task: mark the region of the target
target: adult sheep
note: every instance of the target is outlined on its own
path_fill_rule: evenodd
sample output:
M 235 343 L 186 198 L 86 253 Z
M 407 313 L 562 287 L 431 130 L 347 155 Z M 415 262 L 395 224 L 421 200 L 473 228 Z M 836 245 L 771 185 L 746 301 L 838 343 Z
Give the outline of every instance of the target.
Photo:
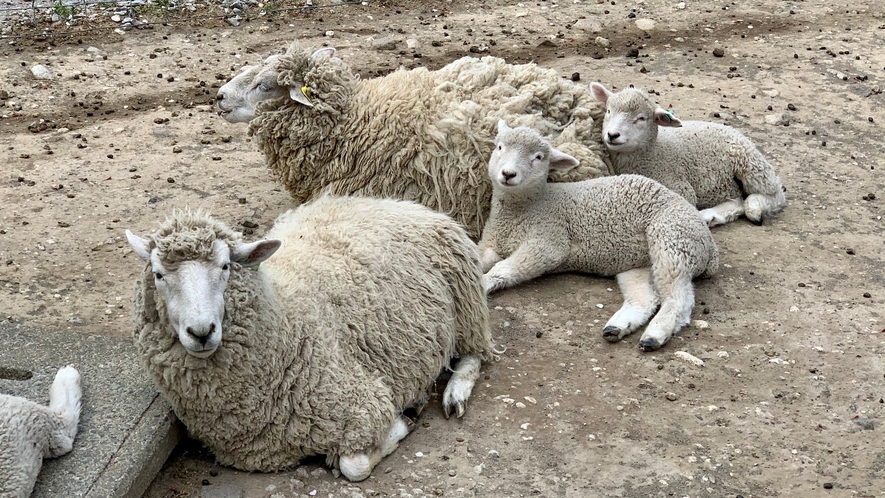
M 497 57 L 461 58 L 434 72 L 425 68 L 401 69 L 383 77 L 361 80 L 332 48 L 321 48 L 311 54 L 292 44 L 284 54 L 272 55 L 259 65 L 249 67 L 222 87 L 217 94 L 218 113 L 231 123 L 250 122 L 249 130 L 272 171 L 299 204 L 329 192 L 336 195 L 358 195 L 412 200 L 455 217 L 474 236 L 478 236 L 489 212 L 492 187 L 484 171 L 499 118 L 538 129 L 558 147 L 581 161 L 581 167 L 550 175 L 553 181 L 575 181 L 613 174 L 601 134 L 603 109 L 585 86 L 560 77 L 555 71 L 532 64 L 512 65 Z
M 248 471 L 274 471 L 296 465 L 306 455 L 322 455 L 349 480 L 366 479 L 380 459 L 393 451 L 413 426 L 401 413 L 410 407 L 420 412 L 426 402 L 428 390 L 453 356 L 461 356 L 443 395 L 444 414 L 462 416 L 479 371 L 481 358 L 492 352 L 488 312 L 476 247 L 456 221 L 413 202 L 377 199 L 325 197 L 280 215 L 266 240 L 247 243 L 222 223 L 201 213 L 177 212 L 147 239 L 126 233 L 134 253 L 147 263 L 135 286 L 133 313 L 137 346 L 151 375 L 190 432 L 212 450 L 220 463 Z
M 20 397 L 0 395 L 0 498 L 26 498 L 31 495 L 44 458 L 54 458 L 70 453 L 77 431 L 81 407 L 80 373 L 71 365 L 58 370 L 50 388 L 49 405 L 45 406 Z

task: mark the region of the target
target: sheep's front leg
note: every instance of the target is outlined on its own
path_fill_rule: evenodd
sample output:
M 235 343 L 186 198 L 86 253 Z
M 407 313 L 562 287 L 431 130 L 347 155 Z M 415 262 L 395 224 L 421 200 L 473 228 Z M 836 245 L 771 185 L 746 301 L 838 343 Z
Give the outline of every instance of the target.
M 500 262 L 503 258 L 491 247 L 480 244 L 479 248 L 480 250 L 480 265 L 483 273 L 488 272 L 496 263 Z
M 76 436 L 81 408 L 81 398 L 82 394 L 80 382 L 80 373 L 72 366 L 68 366 L 59 370 L 50 388 L 50 400 L 48 409 L 52 422 L 48 445 L 44 453 L 44 457 L 57 457 L 66 454 L 72 450 L 74 440 Z
M 731 199 L 716 206 L 700 211 L 700 215 L 710 228 L 712 227 L 732 222 L 744 213 L 744 202 L 742 198 L 738 197 L 739 198 Z
M 694 305 L 694 290 L 691 275 L 686 273 L 671 275 L 672 269 L 656 270 L 654 284 L 661 298 L 661 308 L 651 321 L 640 339 L 639 346 L 641 350 L 646 351 L 656 350 L 665 344 L 676 332 L 689 323 L 691 311 Z
M 396 450 L 400 441 L 414 429 L 414 423 L 401 416 L 396 419 L 387 435 L 380 445 L 374 447 L 365 452 L 339 456 L 339 468 L 342 474 L 350 481 L 357 482 L 368 478 L 375 466 L 386 456 Z
M 467 402 L 477 379 L 479 378 L 481 361 L 477 356 L 468 355 L 460 358 L 459 362 L 455 368 L 444 392 L 443 401 L 443 415 L 448 419 L 453 412 L 457 418 L 461 418 L 465 412 Z
M 618 341 L 645 325 L 654 314 L 659 304 L 659 299 L 652 284 L 650 268 L 640 268 L 624 272 L 617 275 L 618 284 L 624 299 L 622 307 L 612 316 L 603 329 L 603 338 L 610 342 Z
M 510 287 L 538 277 L 544 274 L 555 270 L 562 265 L 568 255 L 568 247 L 563 247 L 550 241 L 531 240 L 523 242 L 508 258 L 498 262 L 484 275 L 484 282 L 487 293 Z

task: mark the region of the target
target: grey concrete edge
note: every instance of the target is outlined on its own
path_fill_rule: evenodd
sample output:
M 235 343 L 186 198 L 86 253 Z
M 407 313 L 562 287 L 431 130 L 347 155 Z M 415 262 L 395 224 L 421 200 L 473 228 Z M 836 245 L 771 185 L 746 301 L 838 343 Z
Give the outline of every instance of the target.
M 84 498 L 140 498 L 148 488 L 179 441 L 184 431 L 171 409 L 169 404 L 162 396 L 157 395 L 121 444 L 111 460 L 87 492 Z

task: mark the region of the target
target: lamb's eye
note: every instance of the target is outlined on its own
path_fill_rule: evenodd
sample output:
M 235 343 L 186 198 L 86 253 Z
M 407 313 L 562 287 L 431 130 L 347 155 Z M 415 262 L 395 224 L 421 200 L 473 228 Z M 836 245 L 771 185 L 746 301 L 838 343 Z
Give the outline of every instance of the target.
M 642 122 L 646 121 L 646 117 L 644 116 L 639 116 L 636 118 L 636 122 Z
M 230 264 L 227 263 L 223 265 L 222 268 L 223 271 L 228 271 L 230 268 Z
M 258 84 L 258 89 L 261 91 L 266 92 L 271 90 L 271 84 L 267 82 L 262 82 Z
M 157 272 L 154 272 L 154 276 L 157 281 L 161 281 L 165 278 L 164 277 L 161 273 Z
M 538 153 L 535 157 L 535 160 L 543 160 L 544 157 L 542 153 Z

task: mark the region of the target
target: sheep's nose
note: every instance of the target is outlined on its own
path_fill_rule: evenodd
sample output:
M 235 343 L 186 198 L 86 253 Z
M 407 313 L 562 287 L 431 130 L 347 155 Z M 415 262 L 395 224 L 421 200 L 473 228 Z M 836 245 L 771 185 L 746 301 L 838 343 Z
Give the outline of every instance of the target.
M 187 334 L 191 336 L 201 344 L 205 345 L 206 342 L 212 334 L 216 329 L 216 323 L 211 323 L 208 327 L 204 327 L 196 328 L 189 326 L 186 329 Z
M 607 133 L 608 137 L 608 141 L 612 141 L 616 139 L 620 136 L 620 133 L 616 132 L 609 132 Z
M 224 94 L 220 92 L 216 95 L 216 101 L 220 101 L 223 100 L 224 96 Z
M 518 173 L 510 171 L 504 169 L 501 173 L 505 180 L 509 180 L 515 177 Z

